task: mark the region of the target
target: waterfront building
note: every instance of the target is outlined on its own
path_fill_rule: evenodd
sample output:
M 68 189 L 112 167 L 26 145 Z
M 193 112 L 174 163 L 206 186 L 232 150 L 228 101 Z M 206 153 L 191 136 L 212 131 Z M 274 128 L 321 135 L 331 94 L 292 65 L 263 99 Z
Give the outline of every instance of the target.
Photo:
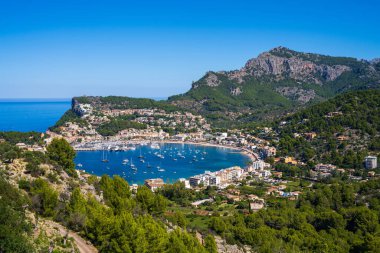
M 153 191 L 154 191 L 162 187 L 163 185 L 164 187 L 164 183 L 162 179 L 161 178 L 157 178 L 155 179 L 149 179 L 145 180 L 144 185 L 146 186 Z
M 200 184 L 201 180 L 202 179 L 198 176 L 193 176 L 189 178 L 189 183 L 191 187 L 196 187 Z
M 261 170 L 265 168 L 266 167 L 270 167 L 266 165 L 269 165 L 262 160 L 258 160 L 254 162 L 253 161 L 251 168 L 252 166 L 253 170 Z
M 180 182 L 184 184 L 186 189 L 190 189 L 191 188 L 190 183 L 190 181 L 184 178 L 180 178 L 179 181 Z
M 218 186 L 221 182 L 221 178 L 218 176 L 210 176 L 209 181 L 209 185 L 216 186 Z

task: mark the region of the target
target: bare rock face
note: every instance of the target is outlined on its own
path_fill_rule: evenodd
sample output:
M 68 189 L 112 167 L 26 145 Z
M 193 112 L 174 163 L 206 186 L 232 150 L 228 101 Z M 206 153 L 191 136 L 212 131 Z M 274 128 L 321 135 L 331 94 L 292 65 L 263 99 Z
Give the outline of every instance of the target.
M 211 87 L 218 87 L 221 82 L 216 74 L 212 72 L 207 72 L 202 83 L 204 85 Z M 199 83 L 197 81 L 195 84 L 194 82 L 192 88 L 197 88 L 199 87 Z
M 232 94 L 230 95 L 236 96 L 240 95 L 242 92 L 241 88 L 239 87 L 235 88 L 232 88 L 230 92 Z
M 306 60 L 298 55 L 293 55 L 290 50 L 282 47 L 278 47 L 268 52 L 262 53 L 256 58 L 250 59 L 242 69 L 235 71 L 229 72 L 228 76 L 230 80 L 235 80 L 239 83 L 243 82 L 244 78 L 248 76 L 257 77 L 268 76 L 274 78 L 272 79 L 278 81 L 289 78 L 299 81 L 317 84 L 321 85 L 325 82 L 332 81 L 339 77 L 343 72 L 351 70 L 350 67 L 342 65 L 334 65 L 318 64 L 308 60 Z
M 253 250 L 248 246 L 240 247 L 236 245 L 230 245 L 225 242 L 220 236 L 215 236 L 215 241 L 217 245 L 218 251 L 218 253 L 253 253 Z
M 276 88 L 276 91 L 282 95 L 288 98 L 292 98 L 302 103 L 302 104 L 306 103 L 315 98 L 316 94 L 314 90 L 308 90 L 296 87 L 280 87 Z
M 260 55 L 256 58 L 249 60 L 245 66 L 241 71 L 242 71 L 253 76 L 260 77 L 266 75 L 273 75 L 278 81 L 287 78 L 291 78 L 299 81 L 315 83 L 316 84 L 321 84 L 327 81 L 333 81 L 344 72 L 350 70 L 348 66 L 338 65 L 330 66 L 322 64 L 321 65 L 296 57 L 287 58 L 274 55 L 269 52 Z

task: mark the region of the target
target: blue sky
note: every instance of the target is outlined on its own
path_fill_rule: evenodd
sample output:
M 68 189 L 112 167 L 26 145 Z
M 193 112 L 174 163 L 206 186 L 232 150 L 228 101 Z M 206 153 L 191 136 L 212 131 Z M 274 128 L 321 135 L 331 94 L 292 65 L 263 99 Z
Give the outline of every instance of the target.
M 280 45 L 288 47 L 295 50 L 368 59 L 380 57 L 380 2 L 375 0 L 359 1 L 279 1 L 227 1 L 223 0 L 215 1 L 81 1 L 63 1 L 52 0 L 48 1 L 0 1 L 0 78 L 1 98 L 66 98 L 79 95 L 117 95 L 141 97 L 163 97 L 184 92 L 190 88 L 191 82 L 200 78 L 208 70 L 230 70 L 240 68 L 249 58 L 256 57 L 259 53 Z

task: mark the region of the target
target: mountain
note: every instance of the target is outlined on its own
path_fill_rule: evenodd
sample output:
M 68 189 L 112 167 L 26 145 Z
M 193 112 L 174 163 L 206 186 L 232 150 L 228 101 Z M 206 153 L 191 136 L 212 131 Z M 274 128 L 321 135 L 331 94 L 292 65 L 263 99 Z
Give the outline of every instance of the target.
M 250 59 L 240 70 L 215 72 L 211 71 L 206 73 L 201 79 L 193 83 L 191 89 L 186 93 L 170 97 L 169 102 L 182 108 L 193 110 L 205 115 L 215 122 L 221 122 L 225 120 L 251 121 L 275 116 L 300 107 L 327 99 L 345 91 L 380 87 L 380 59 L 369 61 L 346 57 L 336 57 L 310 53 L 297 52 L 284 47 L 278 47 L 266 52 L 262 53 L 256 58 Z

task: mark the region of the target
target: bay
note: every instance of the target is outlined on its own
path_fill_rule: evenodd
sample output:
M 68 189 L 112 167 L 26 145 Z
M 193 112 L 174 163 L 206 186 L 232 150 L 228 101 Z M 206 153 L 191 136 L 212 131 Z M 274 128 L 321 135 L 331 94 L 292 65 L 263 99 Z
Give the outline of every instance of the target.
M 145 179 L 156 178 L 161 178 L 166 182 L 173 182 L 180 178 L 187 178 L 191 176 L 204 173 L 207 170 L 211 172 L 234 166 L 245 167 L 250 160 L 249 157 L 234 149 L 210 146 L 204 146 L 192 144 L 164 143 L 160 143 L 160 149 L 153 149 L 149 146 L 145 146 L 137 145 L 135 150 L 121 151 L 117 152 L 111 151 L 78 151 L 75 160 L 78 169 L 84 169 L 86 172 L 100 176 L 107 174 L 111 176 L 118 175 L 127 180 L 130 184 L 134 183 L 143 184 Z M 123 164 L 124 159 L 128 159 L 128 164 Z M 136 170 L 132 169 L 131 162 L 136 168 Z M 102 160 L 108 160 L 108 162 L 102 162 Z M 163 158 L 158 157 L 162 154 Z

